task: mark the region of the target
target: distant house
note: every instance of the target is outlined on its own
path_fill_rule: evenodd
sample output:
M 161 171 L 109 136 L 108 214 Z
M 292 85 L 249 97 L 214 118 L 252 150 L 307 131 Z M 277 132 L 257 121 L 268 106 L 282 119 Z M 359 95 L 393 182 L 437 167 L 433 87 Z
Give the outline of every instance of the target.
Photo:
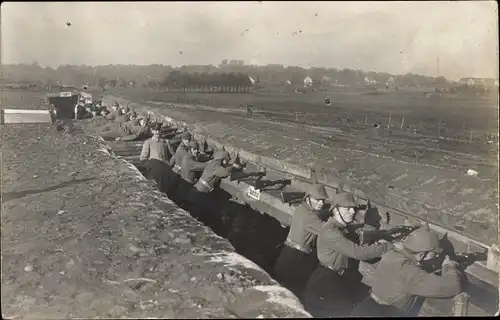
M 304 87 L 308 87 L 312 86 L 313 82 L 313 80 L 310 76 L 306 76 L 303 81 L 304 85 Z
M 498 88 L 498 79 L 488 78 L 479 78 L 468 77 L 464 78 L 460 78 L 459 85 L 466 85 L 470 87 L 492 87 L 497 86 Z
M 365 77 L 364 82 L 365 86 L 370 87 L 375 87 L 377 83 L 377 81 L 371 79 L 366 76 Z
M 394 90 L 395 88 L 395 81 L 393 77 L 390 77 L 386 82 L 386 89 L 389 90 Z

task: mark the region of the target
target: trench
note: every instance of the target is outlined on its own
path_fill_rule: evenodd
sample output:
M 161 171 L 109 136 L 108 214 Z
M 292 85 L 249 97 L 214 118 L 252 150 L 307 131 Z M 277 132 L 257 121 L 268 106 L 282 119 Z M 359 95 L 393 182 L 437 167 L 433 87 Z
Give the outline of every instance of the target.
M 211 202 L 213 210 L 206 211 L 202 217 L 196 218 L 214 232 L 221 237 L 229 241 L 235 249 L 236 252 L 257 264 L 273 278 L 275 276 L 273 270 L 276 261 L 281 251 L 282 245 L 288 235 L 289 227 L 282 227 L 278 221 L 265 213 L 261 213 L 253 209 L 244 203 L 233 198 L 232 195 L 221 188 L 216 188 L 210 195 L 207 200 Z M 135 159 L 140 152 L 135 146 L 129 145 L 119 152 L 112 150 L 115 155 L 123 157 L 138 169 L 142 175 L 146 177 L 146 169 L 144 164 Z M 168 197 L 177 205 L 190 213 L 193 218 L 197 217 L 190 211 L 192 211 L 180 202 L 175 195 L 163 192 Z

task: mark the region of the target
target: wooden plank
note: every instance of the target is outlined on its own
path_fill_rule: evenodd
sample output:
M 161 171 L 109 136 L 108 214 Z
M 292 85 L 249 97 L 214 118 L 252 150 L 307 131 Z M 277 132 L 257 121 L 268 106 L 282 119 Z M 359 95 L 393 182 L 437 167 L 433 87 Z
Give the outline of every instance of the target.
M 18 109 L 20 110 L 12 109 L 0 109 L 1 114 L 0 118 L 1 120 L 1 124 L 6 124 L 29 123 L 51 123 L 52 119 L 48 110 L 26 110 Z

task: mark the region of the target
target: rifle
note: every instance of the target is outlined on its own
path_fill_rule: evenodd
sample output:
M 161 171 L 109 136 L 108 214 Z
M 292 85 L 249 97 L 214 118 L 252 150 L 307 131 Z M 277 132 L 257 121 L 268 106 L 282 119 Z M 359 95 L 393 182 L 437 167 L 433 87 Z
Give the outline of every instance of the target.
M 401 225 L 390 229 L 380 230 L 363 230 L 359 232 L 359 240 L 360 244 L 366 244 L 373 243 L 380 240 L 392 241 L 401 240 L 410 234 L 410 233 L 419 228 L 419 226 L 411 226 Z
M 430 273 L 435 273 L 439 274 L 441 272 L 442 264 L 446 255 L 450 256 L 450 259 L 457 262 L 459 270 L 464 270 L 471 265 L 476 262 L 481 261 L 486 261 L 487 257 L 487 252 L 458 253 L 454 252 L 450 254 L 442 254 L 433 259 L 423 261 L 418 264 L 426 271 Z

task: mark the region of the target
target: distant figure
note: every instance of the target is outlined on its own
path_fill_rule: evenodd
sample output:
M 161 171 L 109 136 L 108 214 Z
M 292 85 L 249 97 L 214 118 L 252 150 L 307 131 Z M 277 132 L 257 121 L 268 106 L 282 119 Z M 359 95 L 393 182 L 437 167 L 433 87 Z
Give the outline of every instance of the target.
M 252 116 L 253 114 L 253 105 L 249 105 L 251 104 L 247 105 L 247 116 Z

